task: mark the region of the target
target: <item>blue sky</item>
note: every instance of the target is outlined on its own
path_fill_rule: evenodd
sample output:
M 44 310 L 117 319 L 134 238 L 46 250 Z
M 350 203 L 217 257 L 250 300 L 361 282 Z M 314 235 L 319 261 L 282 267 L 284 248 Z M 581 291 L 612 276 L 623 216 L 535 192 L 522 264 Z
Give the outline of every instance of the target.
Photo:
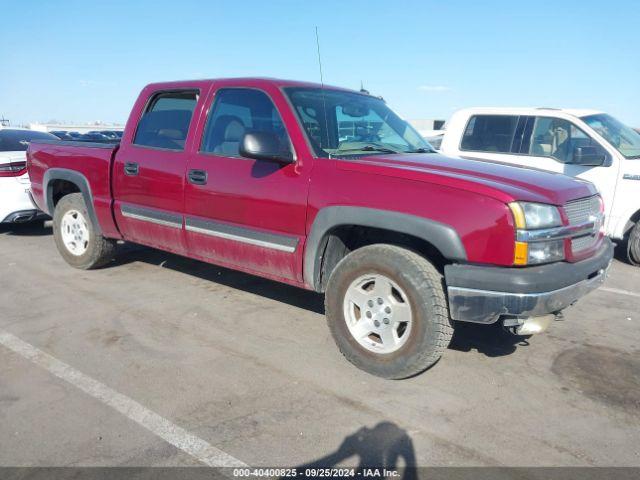
M 256 75 L 319 81 L 314 28 L 319 26 L 325 83 L 359 89 L 361 79 L 370 92 L 384 97 L 393 109 L 406 118 L 447 118 L 455 109 L 470 106 L 542 106 L 603 109 L 634 126 L 640 126 L 640 2 L 631 0 L 432 1 L 339 1 L 319 0 L 315 2 L 237 0 L 233 1 L 72 1 L 0 0 L 0 114 L 15 123 L 47 120 L 125 122 L 134 99 L 145 83 L 166 80 Z

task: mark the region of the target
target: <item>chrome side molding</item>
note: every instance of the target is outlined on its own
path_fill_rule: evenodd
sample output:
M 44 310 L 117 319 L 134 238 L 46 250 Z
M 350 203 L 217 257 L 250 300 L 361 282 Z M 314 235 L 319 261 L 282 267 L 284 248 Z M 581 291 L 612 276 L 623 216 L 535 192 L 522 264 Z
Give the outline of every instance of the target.
M 214 221 L 203 220 L 187 217 L 185 221 L 185 227 L 187 231 L 234 241 L 270 249 L 291 253 L 296 251 L 298 243 L 298 238 L 286 235 L 282 235 L 264 232 L 253 229 L 231 225 Z
M 126 204 L 122 204 L 120 207 L 121 212 L 124 217 L 174 228 L 182 229 L 182 216 L 178 214 L 162 211 Z
M 270 249 L 291 253 L 296 251 L 299 241 L 297 237 L 265 232 L 251 228 L 237 226 L 215 221 L 182 216 L 178 214 L 127 204 L 122 204 L 119 209 L 124 217 L 179 229 L 183 228 L 183 218 L 186 231 L 225 239 Z

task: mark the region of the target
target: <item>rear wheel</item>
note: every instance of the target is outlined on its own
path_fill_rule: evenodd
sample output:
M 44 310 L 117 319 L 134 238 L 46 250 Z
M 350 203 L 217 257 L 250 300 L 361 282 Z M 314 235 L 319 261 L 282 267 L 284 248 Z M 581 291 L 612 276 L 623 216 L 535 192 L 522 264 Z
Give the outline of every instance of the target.
M 631 264 L 636 266 L 640 266 L 640 220 L 634 226 L 631 231 L 627 240 L 627 259 Z
M 53 219 L 53 232 L 56 245 L 62 257 L 72 266 L 81 269 L 93 269 L 104 265 L 113 258 L 115 247 L 115 242 L 100 235 L 92 222 L 82 195 L 78 192 L 63 197 L 56 206 Z
M 416 375 L 436 363 L 449 344 L 453 331 L 452 323 L 449 316 L 442 277 L 432 264 L 422 256 L 403 248 L 389 245 L 373 245 L 358 249 L 345 257 L 334 270 L 329 280 L 325 299 L 327 320 L 334 339 L 343 355 L 356 366 L 374 375 L 391 379 L 399 379 Z

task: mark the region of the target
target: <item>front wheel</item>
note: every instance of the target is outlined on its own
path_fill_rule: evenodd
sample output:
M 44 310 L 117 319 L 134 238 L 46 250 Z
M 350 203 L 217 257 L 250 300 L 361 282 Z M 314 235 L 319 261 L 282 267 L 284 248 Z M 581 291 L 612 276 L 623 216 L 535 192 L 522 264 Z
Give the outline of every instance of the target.
M 74 193 L 63 197 L 56 206 L 53 218 L 53 232 L 56 245 L 61 255 L 67 263 L 74 267 L 87 270 L 97 268 L 104 265 L 112 259 L 115 249 L 115 242 L 100 235 L 92 222 L 82 194 Z
M 391 245 L 371 245 L 359 249 L 349 254 L 337 265 L 328 282 L 325 300 L 327 320 L 334 339 L 340 350 L 349 361 L 364 371 L 383 378 L 396 379 L 406 378 L 422 372 L 437 362 L 449 344 L 453 331 L 446 300 L 442 276 L 428 260 L 412 251 Z
M 640 266 L 640 221 L 636 222 L 629 235 L 627 241 L 627 259 L 631 264 L 636 266 Z

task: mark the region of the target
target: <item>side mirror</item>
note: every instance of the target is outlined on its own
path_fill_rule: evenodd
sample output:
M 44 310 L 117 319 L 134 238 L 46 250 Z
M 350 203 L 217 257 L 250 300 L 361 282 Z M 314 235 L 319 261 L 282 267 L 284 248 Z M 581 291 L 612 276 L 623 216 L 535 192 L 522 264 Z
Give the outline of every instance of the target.
M 605 162 L 606 158 L 606 154 L 603 149 L 597 146 L 579 146 L 574 148 L 572 163 L 574 164 L 586 166 L 602 166 Z
M 259 160 L 273 161 L 284 164 L 290 164 L 295 161 L 289 146 L 285 144 L 274 134 L 270 132 L 257 131 L 245 133 L 241 141 L 239 149 L 239 154 L 243 157 Z

